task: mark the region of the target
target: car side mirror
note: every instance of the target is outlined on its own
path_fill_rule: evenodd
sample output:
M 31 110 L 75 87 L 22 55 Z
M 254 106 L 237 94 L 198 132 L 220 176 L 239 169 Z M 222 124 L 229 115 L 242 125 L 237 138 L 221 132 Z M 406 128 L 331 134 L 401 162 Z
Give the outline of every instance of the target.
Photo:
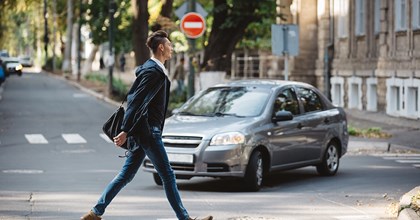
M 292 120 L 293 118 L 293 114 L 289 111 L 278 111 L 272 119 L 273 122 L 285 121 Z

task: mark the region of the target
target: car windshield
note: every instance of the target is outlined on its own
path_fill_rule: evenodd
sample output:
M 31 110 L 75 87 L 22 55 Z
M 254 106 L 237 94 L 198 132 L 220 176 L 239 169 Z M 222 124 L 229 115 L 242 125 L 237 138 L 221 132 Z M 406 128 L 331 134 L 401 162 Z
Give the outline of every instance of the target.
M 270 90 L 263 89 L 255 87 L 213 87 L 215 88 L 210 88 L 200 94 L 181 108 L 179 114 L 187 115 L 210 116 L 214 116 L 219 117 L 224 116 L 247 117 L 257 116 L 261 114 L 267 102 L 267 100 L 270 94 Z

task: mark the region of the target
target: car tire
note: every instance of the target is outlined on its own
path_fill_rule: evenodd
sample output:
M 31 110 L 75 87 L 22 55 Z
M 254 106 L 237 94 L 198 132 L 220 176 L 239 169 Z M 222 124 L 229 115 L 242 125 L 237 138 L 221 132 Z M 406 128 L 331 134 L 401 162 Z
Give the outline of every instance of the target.
M 20 78 L 22 76 L 22 72 L 20 71 L 17 73 Z
M 163 183 L 158 173 L 153 173 L 153 178 L 156 185 L 161 186 L 163 185 Z
M 263 161 L 262 155 L 260 151 L 256 151 L 254 152 L 253 152 L 249 160 L 245 174 L 244 180 L 246 189 L 250 191 L 257 191 L 261 189 L 263 181 L 263 176 L 264 172 Z
M 323 156 L 321 164 L 317 165 L 316 168 L 318 173 L 323 176 L 332 176 L 336 174 L 338 170 L 339 166 L 339 161 L 340 159 L 338 147 L 336 143 L 332 142 L 330 143 L 329 143 L 325 152 Z

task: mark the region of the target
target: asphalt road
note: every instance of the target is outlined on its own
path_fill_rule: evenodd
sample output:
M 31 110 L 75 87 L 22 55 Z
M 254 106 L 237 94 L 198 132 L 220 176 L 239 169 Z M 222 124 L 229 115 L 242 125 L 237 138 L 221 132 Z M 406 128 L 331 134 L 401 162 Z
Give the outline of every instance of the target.
M 103 122 L 116 108 L 81 91 L 61 79 L 44 74 L 24 73 L 23 77 L 11 76 L 3 87 L 0 103 L 0 219 L 77 219 L 91 208 L 108 182 L 115 176 L 124 160 L 117 157 L 124 152 L 102 137 L 101 126 Z M 241 182 L 233 179 L 196 178 L 178 181 L 184 204 L 192 216 L 214 215 L 216 219 L 243 220 L 260 219 L 395 219 L 392 209 L 402 195 L 420 183 L 420 155 L 412 154 L 407 155 L 375 154 L 348 154 L 342 158 L 339 173 L 333 177 L 319 177 L 313 167 L 278 173 L 271 176 L 266 180 L 264 187 L 260 192 L 244 192 L 241 187 Z M 161 187 L 155 185 L 151 174 L 140 171 L 133 181 L 116 198 L 106 211 L 105 219 L 137 219 L 141 220 L 162 219 L 175 219 Z

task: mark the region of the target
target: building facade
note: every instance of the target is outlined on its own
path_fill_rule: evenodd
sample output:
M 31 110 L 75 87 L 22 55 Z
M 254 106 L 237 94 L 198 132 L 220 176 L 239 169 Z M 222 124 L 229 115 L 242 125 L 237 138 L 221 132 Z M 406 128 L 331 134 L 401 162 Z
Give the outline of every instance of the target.
M 292 58 L 290 79 L 305 81 L 315 85 L 329 95 L 334 105 L 368 111 L 380 111 L 392 116 L 416 119 L 420 119 L 420 103 L 419 99 L 420 87 L 420 0 L 277 0 L 279 5 L 285 5 L 290 9 L 291 23 L 299 25 L 300 37 L 300 52 L 298 56 Z

